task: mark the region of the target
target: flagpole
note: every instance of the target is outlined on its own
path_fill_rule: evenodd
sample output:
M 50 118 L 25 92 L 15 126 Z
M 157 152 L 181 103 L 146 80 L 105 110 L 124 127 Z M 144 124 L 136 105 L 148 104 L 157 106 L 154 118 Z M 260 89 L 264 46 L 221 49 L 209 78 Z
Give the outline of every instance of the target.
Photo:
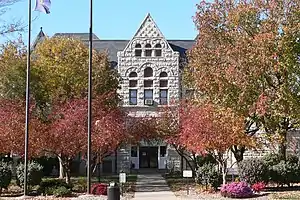
M 87 145 L 88 143 L 87 154 L 87 194 L 90 194 L 91 192 L 91 132 L 92 126 L 91 128 L 92 118 L 92 108 L 91 110 L 92 102 L 92 59 L 93 37 L 92 39 L 93 33 L 93 0 L 90 0 L 90 19 L 89 38 L 89 61 L 88 80 L 88 138 Z
M 28 195 L 27 194 L 27 180 L 28 162 L 28 149 L 29 129 L 29 103 L 30 103 L 29 99 L 30 93 L 30 55 L 31 51 L 30 47 L 31 43 L 31 0 L 28 0 L 28 37 L 27 56 L 27 62 L 26 81 L 26 107 L 25 126 L 25 146 L 24 165 L 24 196 Z

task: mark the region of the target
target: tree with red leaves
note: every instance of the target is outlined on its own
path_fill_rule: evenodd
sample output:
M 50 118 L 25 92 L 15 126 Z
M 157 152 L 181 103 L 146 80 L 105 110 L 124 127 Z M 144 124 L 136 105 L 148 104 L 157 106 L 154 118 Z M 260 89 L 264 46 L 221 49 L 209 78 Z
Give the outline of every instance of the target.
M 213 156 L 218 163 L 222 171 L 224 184 L 226 182 L 225 178 L 227 171 L 227 166 L 228 152 L 233 145 L 243 145 L 250 147 L 255 144 L 252 139 L 244 134 L 244 123 L 243 118 L 238 115 L 230 109 L 225 109 L 210 103 L 196 104 L 188 103 L 179 109 L 179 127 L 180 129 L 177 141 L 189 151 L 199 154 L 206 154 L 208 153 Z
M 25 136 L 24 132 L 25 112 L 24 106 L 25 106 L 24 102 L 16 100 L 14 101 L 7 99 L 0 99 L 0 152 L 5 153 L 12 153 L 17 154 L 23 156 L 24 154 L 24 142 Z M 39 136 L 41 132 L 47 132 L 47 125 L 41 122 L 33 111 L 36 109 L 32 105 L 29 110 L 33 113 L 30 119 L 30 124 L 29 128 L 31 135 L 30 134 L 29 147 L 30 148 L 29 155 L 31 156 L 35 156 L 40 154 L 42 150 L 39 145 L 40 141 Z
M 87 99 L 73 99 L 65 102 L 56 104 L 53 109 L 53 113 L 51 115 L 52 122 L 49 129 L 48 133 L 42 133 L 41 135 L 43 143 L 41 144 L 41 148 L 45 151 L 56 156 L 60 159 L 65 175 L 67 184 L 70 182 L 70 165 L 72 160 L 80 153 L 85 154 L 87 147 L 87 122 L 86 118 L 87 110 Z M 111 97 L 110 95 L 101 95 L 94 99 L 92 117 L 92 150 L 94 157 L 96 154 L 101 161 L 106 156 L 114 152 L 125 137 L 123 114 L 118 108 L 107 108 L 105 101 Z

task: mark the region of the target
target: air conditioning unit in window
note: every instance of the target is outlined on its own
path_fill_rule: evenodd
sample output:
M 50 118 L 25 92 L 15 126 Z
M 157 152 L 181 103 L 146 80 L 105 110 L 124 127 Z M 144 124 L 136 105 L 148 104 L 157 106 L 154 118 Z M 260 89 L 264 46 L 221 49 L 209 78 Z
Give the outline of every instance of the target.
M 153 100 L 151 99 L 145 99 L 145 105 L 153 105 Z

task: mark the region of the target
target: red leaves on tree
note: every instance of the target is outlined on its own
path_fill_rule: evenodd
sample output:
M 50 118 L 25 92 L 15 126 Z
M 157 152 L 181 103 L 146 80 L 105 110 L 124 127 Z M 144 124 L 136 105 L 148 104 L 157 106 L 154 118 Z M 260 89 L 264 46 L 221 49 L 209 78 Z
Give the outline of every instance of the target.
M 69 157 L 73 157 L 77 155 L 81 152 L 86 152 L 87 148 L 87 99 L 72 99 L 74 100 L 69 100 L 63 103 L 59 103 L 54 106 L 52 117 L 53 121 L 50 126 L 49 133 L 43 134 L 44 139 L 44 143 L 42 146 L 50 152 L 54 153 L 57 155 L 61 154 Z M 92 107 L 92 147 L 93 153 L 106 153 L 113 152 L 124 138 L 124 125 L 123 114 L 118 108 L 107 108 L 104 101 L 108 98 L 105 94 L 93 99 Z
M 25 128 L 25 103 L 18 101 L 14 101 L 5 99 L 1 99 L 0 102 L 0 152 L 12 153 L 16 153 L 20 155 L 24 155 L 24 150 Z M 39 133 L 41 132 L 45 132 L 47 128 L 34 114 L 32 111 L 34 110 L 34 106 L 30 106 L 29 131 L 29 155 L 35 155 L 40 153 L 41 151 L 39 143 L 40 142 Z
M 223 109 L 213 105 L 214 104 L 204 104 L 202 105 L 188 104 L 180 109 L 180 122 L 179 141 L 190 151 L 199 153 L 212 152 L 216 151 L 222 153 L 226 152 L 232 145 L 250 145 L 250 138 L 244 134 L 244 125 L 243 118 L 239 117 L 233 112 L 229 109 Z

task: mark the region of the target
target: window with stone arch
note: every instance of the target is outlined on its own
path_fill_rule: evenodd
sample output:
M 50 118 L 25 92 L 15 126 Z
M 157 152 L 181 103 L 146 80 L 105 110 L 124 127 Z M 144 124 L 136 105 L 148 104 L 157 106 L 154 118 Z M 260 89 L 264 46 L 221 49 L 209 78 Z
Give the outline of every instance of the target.
M 162 105 L 167 105 L 168 103 L 168 74 L 165 72 L 161 72 L 159 76 L 160 76 L 159 84 L 160 88 L 159 93 L 159 104 Z
M 135 56 L 137 57 L 141 57 L 142 55 L 142 48 L 141 43 L 140 45 L 139 43 L 135 45 Z
M 155 45 L 155 56 L 159 57 L 162 56 L 162 48 L 161 43 L 160 45 L 159 43 Z
M 131 72 L 129 75 L 129 87 L 137 87 L 137 73 L 135 72 Z
M 152 77 L 153 77 L 153 69 L 150 67 L 146 67 L 148 68 L 145 68 L 144 72 L 144 76 L 145 78 Z
M 129 104 L 132 105 L 137 105 L 137 73 L 135 72 L 131 72 L 129 75 Z
M 152 55 L 152 48 L 151 44 L 147 43 L 145 46 L 145 56 L 147 57 L 151 57 Z

